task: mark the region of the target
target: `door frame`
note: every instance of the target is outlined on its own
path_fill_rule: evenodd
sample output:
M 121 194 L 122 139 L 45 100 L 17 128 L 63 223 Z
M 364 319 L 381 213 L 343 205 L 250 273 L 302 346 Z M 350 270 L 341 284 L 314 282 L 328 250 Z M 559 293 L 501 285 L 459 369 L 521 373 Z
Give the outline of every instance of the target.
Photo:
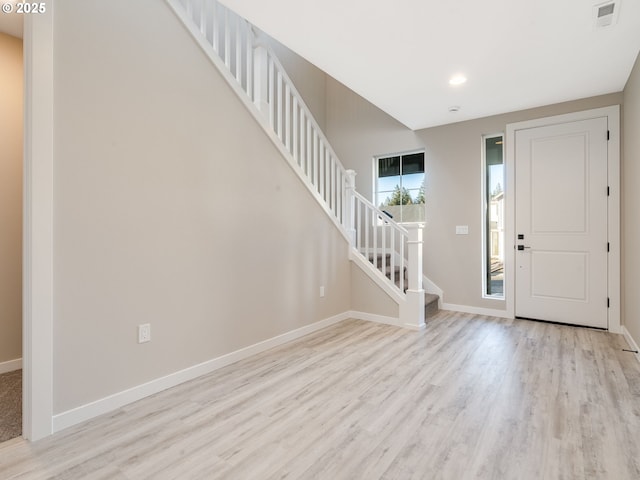
M 621 333 L 621 287 L 620 283 L 621 261 L 620 208 L 621 197 L 620 186 L 620 105 L 605 107 L 509 124 L 506 127 L 505 144 L 506 148 L 505 171 L 506 176 L 505 203 L 505 236 L 505 293 L 507 316 L 515 318 L 515 137 L 517 131 L 527 129 L 598 118 L 606 117 L 610 136 L 607 147 L 608 153 L 608 183 L 610 190 L 607 209 L 607 234 L 610 246 L 607 267 L 608 296 L 610 301 L 608 312 L 608 330 L 613 333 Z
M 54 197 L 53 150 L 53 103 L 54 99 L 53 38 L 53 0 L 44 0 L 46 4 L 46 15 L 25 15 L 23 42 L 24 64 L 24 129 L 23 258 L 23 438 L 34 441 L 52 434 L 53 400 L 53 204 Z

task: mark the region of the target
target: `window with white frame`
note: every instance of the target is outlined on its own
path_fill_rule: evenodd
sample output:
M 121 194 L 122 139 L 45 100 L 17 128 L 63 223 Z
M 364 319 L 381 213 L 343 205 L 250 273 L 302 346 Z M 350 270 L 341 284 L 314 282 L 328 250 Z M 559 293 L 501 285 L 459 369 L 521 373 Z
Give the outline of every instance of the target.
M 375 158 L 375 203 L 382 210 L 388 213 L 396 221 L 400 223 L 425 222 L 425 172 L 424 151 L 419 151 L 402 154 L 388 155 Z
M 483 228 L 484 232 L 483 239 L 483 271 L 484 275 L 483 288 L 483 296 L 494 298 L 504 298 L 504 259 L 505 247 L 504 243 L 505 231 L 505 222 L 504 209 L 505 205 L 504 188 L 504 169 L 503 134 L 487 135 L 483 137 L 483 149 L 482 153 L 483 165 Z

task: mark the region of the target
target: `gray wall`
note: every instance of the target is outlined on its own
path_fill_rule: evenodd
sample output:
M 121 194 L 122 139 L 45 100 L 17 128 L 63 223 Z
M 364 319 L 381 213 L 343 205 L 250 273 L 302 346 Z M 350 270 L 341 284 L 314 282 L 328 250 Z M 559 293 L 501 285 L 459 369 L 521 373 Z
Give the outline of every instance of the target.
M 350 309 L 350 271 L 346 242 L 283 159 L 272 143 L 163 2 L 152 0 L 129 1 L 75 0 L 56 3 L 54 50 L 55 95 L 54 170 L 54 410 L 56 414 Z M 136 344 L 136 325 L 151 322 L 151 343 Z M 319 286 L 325 286 L 327 296 L 319 298 Z
M 22 304 L 22 211 L 23 113 L 23 86 L 22 41 L 17 38 L 0 33 L 0 224 L 0 363 L 21 358 Z
M 640 343 L 640 297 L 638 293 L 640 289 L 640 253 L 637 248 L 640 244 L 640 93 L 640 54 L 624 89 L 623 123 L 624 127 L 623 146 L 623 214 L 622 218 L 623 232 L 623 314 L 624 324 L 636 343 Z
M 373 187 L 373 156 L 381 154 L 399 152 L 420 148 L 425 148 L 426 176 L 427 224 L 424 234 L 424 274 L 443 290 L 445 303 L 502 310 L 506 309 L 504 302 L 482 298 L 481 209 L 481 135 L 504 132 L 507 124 L 532 119 L 622 103 L 622 93 L 586 99 L 416 131 L 410 130 L 336 81 L 327 79 L 327 127 L 328 137 L 342 162 L 357 172 L 357 189 L 370 199 Z M 455 225 L 469 225 L 469 236 L 455 235 Z

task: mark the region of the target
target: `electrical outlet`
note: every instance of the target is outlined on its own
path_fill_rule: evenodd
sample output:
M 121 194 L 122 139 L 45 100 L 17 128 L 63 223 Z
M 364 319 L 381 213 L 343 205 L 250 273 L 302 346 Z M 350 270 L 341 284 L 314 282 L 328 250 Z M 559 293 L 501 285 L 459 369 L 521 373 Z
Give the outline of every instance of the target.
M 145 343 L 150 341 L 151 339 L 151 328 L 150 324 L 140 324 L 142 325 L 138 325 L 138 343 Z
M 322 286 L 320 288 L 320 297 L 324 297 L 325 295 L 325 288 L 326 287 Z

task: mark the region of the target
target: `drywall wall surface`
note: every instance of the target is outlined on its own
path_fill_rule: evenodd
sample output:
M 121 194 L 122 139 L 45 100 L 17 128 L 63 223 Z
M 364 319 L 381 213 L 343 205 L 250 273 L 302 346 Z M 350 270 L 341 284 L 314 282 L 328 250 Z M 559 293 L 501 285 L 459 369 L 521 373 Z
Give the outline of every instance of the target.
M 23 73 L 22 40 L 5 34 L 0 33 L 0 363 L 18 359 L 22 356 L 22 176 L 23 154 Z
M 624 90 L 623 117 L 623 160 L 622 171 L 623 205 L 622 221 L 623 229 L 622 235 L 623 247 L 622 267 L 623 271 L 623 322 L 626 328 L 634 339 L 636 343 L 640 342 L 640 297 L 638 293 L 640 289 L 640 253 L 637 248 L 640 242 L 640 165 L 640 56 L 639 54 Z
M 482 298 L 481 159 L 482 135 L 504 132 L 507 124 L 538 118 L 584 110 L 622 103 L 622 92 L 602 96 L 415 131 L 411 131 L 376 107 L 334 80 L 327 79 L 327 128 L 329 139 L 346 167 L 357 171 L 357 190 L 372 199 L 374 180 L 373 156 L 424 148 L 426 177 L 425 188 L 427 222 L 424 232 L 423 270 L 425 275 L 444 291 L 444 303 L 500 310 L 506 309 L 504 301 Z M 468 235 L 456 235 L 456 226 L 469 226 Z
M 351 310 L 358 312 L 362 312 L 397 319 L 399 319 L 399 305 L 390 297 L 353 262 L 351 262 Z
M 178 21 L 165 2 L 142 0 L 134 2 L 70 0 L 57 3 L 54 24 L 55 124 L 54 151 L 54 414 L 60 413 L 349 310 L 350 306 L 350 265 L 346 240 L 298 179 L 269 138 Z M 151 342 L 137 344 L 137 325 L 151 324 Z

